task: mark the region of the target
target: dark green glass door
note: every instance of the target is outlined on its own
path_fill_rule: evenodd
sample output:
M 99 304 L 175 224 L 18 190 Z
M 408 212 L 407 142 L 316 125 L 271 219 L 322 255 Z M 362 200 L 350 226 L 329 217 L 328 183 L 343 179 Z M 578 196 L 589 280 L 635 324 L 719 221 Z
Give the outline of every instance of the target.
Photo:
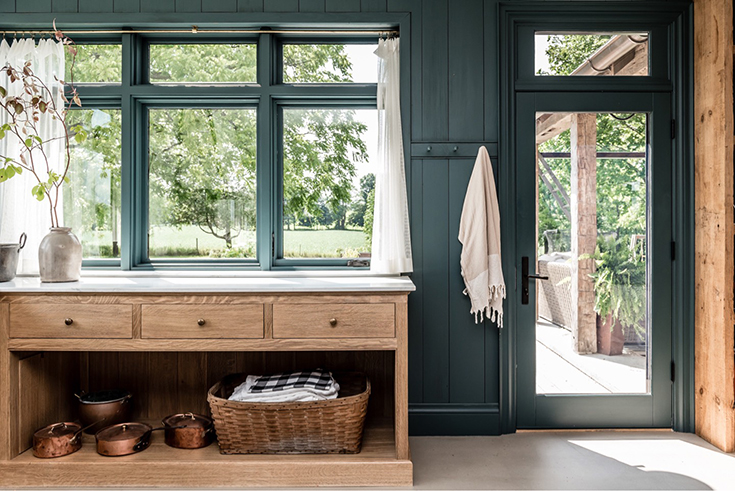
M 669 94 L 645 93 L 518 93 L 516 103 L 516 208 L 518 296 L 517 369 L 518 393 L 518 428 L 671 427 L 671 332 L 672 148 Z

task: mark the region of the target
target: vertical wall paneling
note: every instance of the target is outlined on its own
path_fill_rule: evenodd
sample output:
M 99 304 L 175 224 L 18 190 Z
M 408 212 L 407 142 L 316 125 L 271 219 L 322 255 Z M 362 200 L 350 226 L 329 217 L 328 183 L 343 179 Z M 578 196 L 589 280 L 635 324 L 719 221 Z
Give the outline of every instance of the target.
M 448 27 L 447 22 L 448 0 L 427 0 L 423 2 L 422 23 L 422 89 L 421 100 L 423 129 L 422 134 L 422 141 L 446 141 L 448 137 Z
M 149 377 L 147 394 L 151 394 L 146 402 L 150 418 L 160 419 L 168 415 L 178 412 L 178 354 L 174 352 L 156 352 L 149 355 L 149 368 L 148 373 Z
M 484 74 L 482 53 L 484 24 L 483 19 L 483 0 L 463 0 L 458 8 L 450 8 L 448 19 L 449 28 L 448 47 L 449 80 L 448 91 L 448 131 L 449 141 L 482 141 L 484 136 Z
M 408 359 L 409 367 L 408 373 L 409 379 L 409 402 L 423 402 L 423 367 L 424 363 L 423 352 L 423 250 L 422 246 L 423 226 L 423 201 L 423 161 L 413 160 L 411 167 L 411 177 L 410 181 L 411 199 L 416 205 L 411 207 L 411 226 L 412 248 L 414 271 L 411 277 L 417 291 L 408 296 L 408 327 L 409 333 L 408 337 L 409 353 Z
M 361 0 L 361 11 L 366 12 L 385 12 L 387 7 L 386 0 Z
M 109 13 L 113 12 L 113 0 L 79 0 L 79 13 Z
M 74 13 L 78 12 L 78 0 L 52 0 L 52 9 L 54 13 Z
M 486 318 L 484 323 L 485 329 L 485 402 L 488 403 L 498 403 L 500 399 L 500 379 L 499 375 L 500 371 L 499 334 L 500 332 L 495 323 L 491 323 Z M 503 194 L 505 198 L 506 192 L 501 185 L 500 176 L 499 160 L 496 155 L 490 154 L 498 195 Z M 504 270 L 504 278 L 506 285 L 506 291 L 513 288 L 513 271 Z M 503 221 L 510 219 L 503 216 L 504 201 L 499 197 L 499 204 L 501 211 L 501 230 L 508 230 L 508 228 L 503 228 Z M 503 248 L 501 251 L 503 257 L 512 257 L 514 252 Z M 508 296 L 504 302 L 504 314 L 509 308 L 510 301 Z M 508 238 L 503 236 L 503 244 L 508 244 Z
M 299 1 L 297 0 L 264 0 L 264 12 L 298 12 Z
M 36 13 L 51 12 L 51 0 L 16 0 L 16 12 L 23 13 Z
M 326 12 L 356 12 L 360 11 L 360 0 L 326 0 Z
M 15 0 L 0 0 L 0 12 L 5 13 L 12 13 L 16 11 Z
M 459 224 L 467 185 L 474 166 L 474 160 L 462 159 L 449 162 L 449 269 L 448 291 L 449 307 L 449 350 L 450 402 L 455 403 L 484 403 L 485 359 L 484 347 L 486 328 L 495 329 L 482 323 L 475 324 L 475 318 L 470 312 L 470 302 L 468 297 L 462 293 L 465 287 L 461 272 L 460 260 L 461 244 L 458 239 Z
M 175 0 L 175 8 L 176 12 L 201 12 L 201 0 Z
M 149 378 L 148 371 L 149 367 L 150 353 L 138 352 L 119 353 L 119 370 L 121 374 L 120 388 L 131 392 L 132 396 L 133 416 L 134 419 L 149 419 L 157 415 L 149 415 L 146 395 L 149 391 Z
M 300 0 L 300 12 L 325 12 L 325 0 Z
M 161 13 L 174 12 L 176 8 L 175 0 L 157 0 L 153 2 L 149 1 L 142 0 L 140 6 L 140 11 L 144 13 Z
M 136 13 L 140 11 L 140 6 L 139 1 L 133 0 L 113 0 L 113 9 L 115 13 Z
M 120 354 L 116 352 L 90 352 L 88 358 L 89 359 L 88 366 L 88 386 L 90 391 L 94 391 L 120 388 L 119 369 L 119 360 Z
M 499 138 L 498 131 L 499 109 L 499 70 L 497 61 L 498 57 L 497 15 L 497 0 L 484 0 L 484 63 L 484 106 L 485 116 L 484 125 L 485 131 L 484 140 L 490 142 L 497 142 Z
M 207 376 L 207 353 L 189 352 L 180 352 L 178 356 L 178 412 L 192 412 L 200 414 L 208 414 L 208 405 L 206 400 Z
M 236 12 L 238 9 L 237 0 L 206 0 L 202 2 L 202 12 Z
M 423 351 L 424 363 L 423 386 L 423 402 L 440 403 L 449 403 L 449 342 L 448 257 L 449 227 L 448 206 L 447 198 L 449 193 L 448 160 L 424 160 L 423 173 L 423 285 Z
M 411 141 L 423 141 L 422 112 L 422 59 L 423 47 L 422 43 L 421 14 L 422 10 L 421 3 L 417 3 L 411 14 L 411 45 L 410 54 L 411 90 L 410 89 L 411 107 Z M 389 0 L 389 8 L 392 7 L 400 11 L 401 8 L 407 8 L 402 6 L 400 1 Z
M 263 4 L 263 0 L 238 0 L 238 12 L 262 12 L 264 8 Z

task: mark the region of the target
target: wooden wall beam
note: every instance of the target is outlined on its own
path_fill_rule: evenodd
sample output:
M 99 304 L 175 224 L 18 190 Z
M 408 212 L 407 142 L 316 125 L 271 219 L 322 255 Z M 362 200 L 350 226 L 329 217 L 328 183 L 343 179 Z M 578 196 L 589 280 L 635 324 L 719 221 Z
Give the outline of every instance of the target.
M 733 195 L 733 13 L 732 0 L 696 0 L 694 4 L 695 42 L 694 64 L 695 84 L 695 355 L 695 433 L 727 452 L 735 452 L 735 386 L 734 334 L 735 318 L 733 313 L 735 269 Z

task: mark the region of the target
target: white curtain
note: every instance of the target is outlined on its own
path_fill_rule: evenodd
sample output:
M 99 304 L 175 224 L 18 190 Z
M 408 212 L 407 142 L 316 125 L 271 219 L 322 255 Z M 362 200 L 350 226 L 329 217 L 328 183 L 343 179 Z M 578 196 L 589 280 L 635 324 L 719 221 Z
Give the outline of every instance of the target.
M 38 247 L 42 238 L 46 235 L 51 224 L 50 211 L 48 200 L 39 202 L 31 194 L 31 188 L 37 184 L 36 178 L 28 171 L 0 184 L 0 242 L 4 243 L 17 242 L 22 232 L 27 234 L 27 244 L 20 254 L 18 273 L 23 274 L 38 274 Z M 40 40 L 37 46 L 33 39 L 14 40 L 11 46 L 4 38 L 0 44 L 0 67 L 8 64 L 20 70 L 26 61 L 30 61 L 32 71 L 54 92 L 54 98 L 59 109 L 63 108 L 60 85 L 53 77 L 64 78 L 65 65 L 64 46 L 53 40 Z M 59 172 L 63 165 L 64 144 L 62 140 L 56 140 L 43 146 L 49 159 L 50 169 Z M 48 115 L 41 115 L 39 130 L 41 139 L 45 140 L 63 135 L 63 128 L 59 121 L 53 119 Z M 0 155 L 6 155 L 17 159 L 21 148 L 20 142 L 12 135 L 8 135 L 0 141 Z M 9 96 L 20 95 L 23 85 L 21 80 L 11 84 L 5 74 L 0 73 L 0 86 L 5 87 Z M 36 166 L 43 168 L 39 175 L 42 179 L 48 177 L 44 165 L 39 165 L 36 159 Z M 10 120 L 7 114 L 0 114 L 0 126 Z M 58 208 L 59 222 L 63 224 L 61 196 Z M 39 155 L 34 152 L 34 157 L 38 159 Z
M 407 198 L 400 107 L 400 56 L 398 39 L 381 40 L 375 53 L 379 58 L 377 104 L 379 119 L 378 148 L 378 163 L 376 171 L 374 215 L 371 258 L 371 272 L 397 274 L 413 271 Z

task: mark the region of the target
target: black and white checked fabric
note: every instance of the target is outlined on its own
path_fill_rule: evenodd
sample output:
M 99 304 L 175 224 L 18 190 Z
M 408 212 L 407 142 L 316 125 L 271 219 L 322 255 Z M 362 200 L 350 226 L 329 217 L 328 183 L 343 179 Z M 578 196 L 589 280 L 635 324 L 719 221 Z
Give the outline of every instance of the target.
M 333 379 L 330 372 L 321 370 L 305 371 L 262 376 L 257 379 L 250 388 L 248 392 L 255 393 L 259 393 L 280 391 L 297 388 L 305 388 L 325 391 L 331 389 L 334 383 Z

